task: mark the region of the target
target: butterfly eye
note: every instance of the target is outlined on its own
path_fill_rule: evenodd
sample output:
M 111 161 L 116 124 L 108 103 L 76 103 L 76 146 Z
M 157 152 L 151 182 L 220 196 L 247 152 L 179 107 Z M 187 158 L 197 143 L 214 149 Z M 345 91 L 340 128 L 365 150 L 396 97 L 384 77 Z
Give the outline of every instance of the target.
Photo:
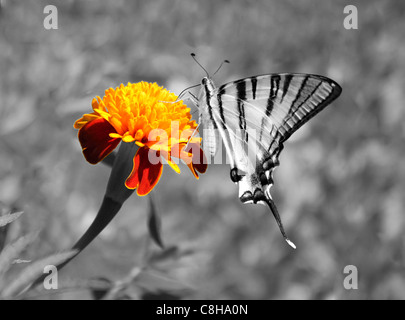
M 204 77 L 202 80 L 202 85 L 204 85 L 204 87 L 207 83 L 207 78 Z

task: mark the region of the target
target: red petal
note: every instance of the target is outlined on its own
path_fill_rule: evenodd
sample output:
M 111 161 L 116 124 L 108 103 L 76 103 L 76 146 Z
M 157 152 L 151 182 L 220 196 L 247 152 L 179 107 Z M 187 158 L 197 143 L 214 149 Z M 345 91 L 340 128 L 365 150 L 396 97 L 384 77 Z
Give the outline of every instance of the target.
M 207 164 L 207 160 L 201 148 L 199 148 L 199 151 L 197 155 L 193 154 L 193 158 L 192 162 L 193 166 L 198 172 L 202 173 L 202 174 L 206 172 L 208 166 Z
M 187 148 L 183 150 L 186 152 L 192 153 L 191 164 L 188 160 L 186 163 L 187 165 L 195 176 L 197 179 L 198 177 L 197 171 L 201 173 L 205 173 L 207 169 L 208 165 L 207 164 L 207 160 L 199 144 L 192 144 L 190 143 Z
M 94 164 L 98 163 L 102 160 L 114 150 L 121 140 L 122 139 L 116 138 L 112 138 L 108 135 L 111 133 L 116 133 L 116 131 L 112 125 L 106 120 L 102 118 L 98 118 L 87 123 L 79 130 L 78 135 L 79 140 L 82 147 L 83 152 L 84 156 L 89 163 Z
M 139 148 L 135 157 L 134 158 L 134 164 L 133 169 L 130 175 L 126 181 L 126 185 L 128 189 L 133 189 L 137 188 L 137 195 L 142 196 L 147 195 L 155 186 L 158 182 L 161 176 L 163 170 L 163 166 L 161 162 L 159 153 L 146 147 Z M 157 164 L 152 164 L 149 159 L 149 152 L 153 153 L 151 156 L 160 158 Z

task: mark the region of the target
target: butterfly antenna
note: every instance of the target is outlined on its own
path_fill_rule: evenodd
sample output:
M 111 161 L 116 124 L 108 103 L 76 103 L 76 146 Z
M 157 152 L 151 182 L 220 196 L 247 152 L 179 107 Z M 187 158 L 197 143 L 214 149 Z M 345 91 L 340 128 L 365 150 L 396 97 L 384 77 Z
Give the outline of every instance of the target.
M 230 61 L 228 60 L 224 60 L 224 62 L 223 60 L 217 69 L 212 76 L 213 77 L 214 77 L 216 73 L 220 70 L 224 63 L 230 63 Z
M 191 55 L 194 60 L 205 72 L 208 78 L 210 78 L 209 74 L 205 68 L 200 64 L 196 58 L 196 54 L 195 53 L 191 53 Z
M 280 230 L 286 242 L 294 249 L 296 249 L 296 245 L 288 238 L 284 230 L 284 228 L 276 206 L 273 200 L 268 198 L 267 197 L 266 201 L 269 206 L 271 211 L 273 215 L 276 220 Z

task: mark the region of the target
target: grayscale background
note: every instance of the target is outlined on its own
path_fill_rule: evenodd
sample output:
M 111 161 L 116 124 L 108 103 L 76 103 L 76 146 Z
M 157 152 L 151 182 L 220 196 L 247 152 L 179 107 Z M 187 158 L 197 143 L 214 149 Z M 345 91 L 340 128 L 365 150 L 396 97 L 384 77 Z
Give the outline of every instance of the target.
M 166 165 L 162 178 L 154 191 L 162 221 L 162 236 L 167 247 L 164 252 L 151 241 L 147 226 L 148 200 L 134 194 L 103 233 L 59 274 L 59 287 L 70 286 L 69 290 L 48 291 L 32 296 L 39 299 L 94 299 L 89 280 L 102 278 L 111 283 L 127 279 L 132 272 L 143 266 L 141 273 L 126 283 L 121 296 L 137 299 L 157 298 L 208 299 L 405 299 L 405 216 L 405 145 L 405 90 L 405 1 L 285 1 L 186 1 L 176 0 L 154 1 L 44 1 L 2 0 L 0 15 L 0 201 L 7 207 L 24 211 L 24 215 L 0 232 L 1 247 L 22 235 L 40 229 L 41 233 L 19 258 L 34 261 L 47 255 L 70 247 L 83 233 L 94 218 L 103 197 L 110 169 L 102 164 L 91 166 L 83 158 L 73 125 L 75 120 L 91 110 L 91 100 L 108 88 L 142 80 L 156 82 L 177 93 L 201 80 L 205 73 L 190 57 L 191 52 L 197 53 L 199 61 L 212 73 L 223 59 L 231 60 L 214 78 L 217 84 L 263 73 L 294 72 L 321 74 L 337 81 L 344 88 L 341 97 L 292 136 L 280 157 L 281 165 L 275 172 L 275 185 L 272 190 L 287 232 L 298 248 L 295 252 L 284 241 L 273 218 L 266 207 L 240 204 L 238 190 L 229 178 L 229 165 L 214 165 L 197 181 L 184 165 L 179 176 Z M 346 30 L 343 25 L 345 5 L 357 5 L 359 30 Z M 43 8 L 49 4 L 57 5 L 58 30 L 45 30 Z M 346 290 L 343 284 L 347 264 L 358 267 L 358 290 Z M 5 277 L 10 282 L 27 264 L 14 264 Z M 155 257 L 145 265 L 146 256 Z

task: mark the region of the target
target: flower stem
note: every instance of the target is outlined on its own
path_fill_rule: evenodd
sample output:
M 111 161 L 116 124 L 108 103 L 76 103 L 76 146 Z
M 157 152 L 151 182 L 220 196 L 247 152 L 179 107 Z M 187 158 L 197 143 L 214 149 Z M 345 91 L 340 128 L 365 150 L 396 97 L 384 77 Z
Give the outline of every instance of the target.
M 119 211 L 124 203 L 134 191 L 125 187 L 125 181 L 131 172 L 133 165 L 133 160 L 138 148 L 134 143 L 121 143 L 121 145 L 115 159 L 107 186 L 105 195 L 100 208 L 93 222 L 84 234 L 71 249 L 77 250 L 77 254 L 67 260 L 61 264 L 57 266 L 58 271 L 72 260 L 94 240 L 111 221 Z M 47 275 L 43 274 L 33 283 L 32 287 L 41 284 Z

